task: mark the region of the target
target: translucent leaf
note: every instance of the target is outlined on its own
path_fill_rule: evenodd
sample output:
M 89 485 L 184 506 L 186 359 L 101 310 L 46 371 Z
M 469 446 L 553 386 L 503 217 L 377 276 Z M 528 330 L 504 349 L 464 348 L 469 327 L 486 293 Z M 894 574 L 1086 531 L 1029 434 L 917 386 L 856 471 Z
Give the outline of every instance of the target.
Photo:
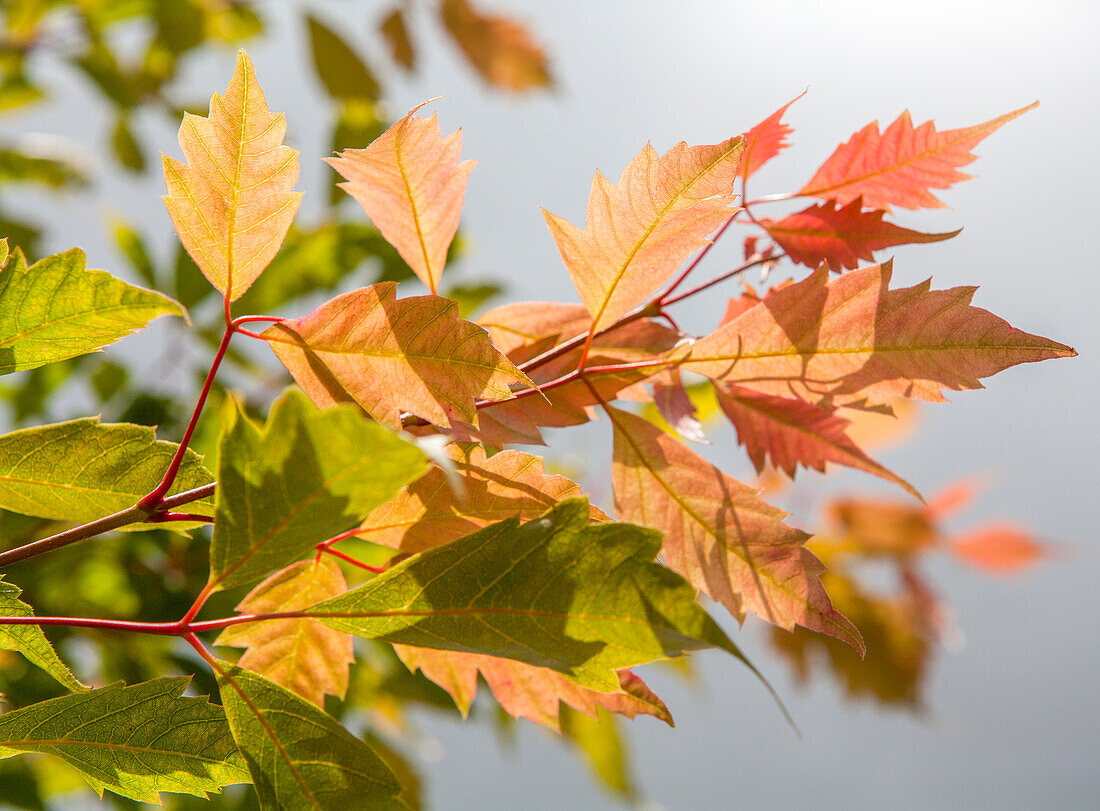
M 160 804 L 159 791 L 185 793 L 203 798 L 229 784 L 250 782 L 234 743 L 222 709 L 203 698 L 180 697 L 189 680 L 185 676 L 158 679 L 126 687 L 121 682 L 99 689 L 44 701 L 0 716 L 0 759 L 26 751 L 55 755 L 77 769 L 100 795 L 105 788 L 135 801 Z
M 286 128 L 285 117 L 270 113 L 250 60 L 243 50 L 238 53 L 236 70 L 224 97 L 216 93 L 211 98 L 209 118 L 185 113 L 178 137 L 188 164 L 164 156 L 164 169 L 168 195 L 163 199 L 182 243 L 208 280 L 231 301 L 238 299 L 259 276 L 278 250 L 300 204 L 301 193 L 291 192 L 298 177 L 298 152 L 282 144 Z
M 745 180 L 789 145 L 786 139 L 794 129 L 782 122 L 782 117 L 793 103 L 805 95 L 804 91 L 744 134 L 745 150 L 739 173 Z
M 0 508 L 50 519 L 82 523 L 131 507 L 158 484 L 178 446 L 174 443 L 155 440 L 155 429 L 131 424 L 100 424 L 96 418 L 85 418 L 69 422 L 18 430 L 0 437 Z M 215 481 L 196 454 L 188 450 L 169 495 L 207 485 Z M 213 516 L 213 504 L 209 498 L 189 503 L 188 511 Z M 189 526 L 172 522 L 173 529 Z
M 403 788 L 390 769 L 370 747 L 321 710 L 286 689 L 259 675 L 223 662 L 216 662 L 215 666 L 224 707 L 233 735 L 247 763 L 262 807 L 273 809 L 313 809 L 320 811 L 341 808 L 405 808 L 405 804 L 397 799 Z
M 426 118 L 415 116 L 420 104 L 364 149 L 347 149 L 334 158 L 325 160 L 347 180 L 340 184 L 362 207 L 382 234 L 397 250 L 433 294 L 437 291 L 449 247 L 457 229 L 469 176 L 475 161 L 461 161 L 461 130 L 442 138 L 436 116 Z
M 512 19 L 504 16 L 484 14 L 473 7 L 468 0 L 441 0 L 440 14 L 445 27 L 468 60 L 485 82 L 500 89 L 521 92 L 553 84 L 546 55 L 536 43 L 527 29 Z
M 100 270 L 86 269 L 84 253 L 77 248 L 44 259 L 28 267 L 19 251 L 0 272 L 0 374 L 26 370 L 89 353 L 108 345 L 143 327 L 159 315 L 175 315 L 186 318 L 186 313 L 178 303 L 158 293 L 127 284 Z
M 64 686 L 74 692 L 80 692 L 90 689 L 75 678 L 71 671 L 60 659 L 39 625 L 8 625 L 0 624 L 0 648 L 19 652 L 32 663 L 44 670 Z M 17 586 L 0 580 L 0 617 L 14 617 L 33 616 L 33 611 L 30 606 L 18 599 L 22 591 Z
M 681 142 L 660 157 L 648 143 L 624 170 L 616 186 L 598 171 L 592 184 L 583 231 L 562 218 L 544 210 L 545 219 L 582 300 L 594 319 L 591 329 L 597 333 L 640 304 L 665 283 L 692 252 L 706 244 L 708 236 L 726 222 L 735 211 L 730 207 L 745 140 L 738 136 L 714 145 L 694 146 Z
M 351 637 L 309 619 L 290 619 L 232 626 L 223 630 L 214 644 L 247 648 L 238 661 L 239 666 L 260 674 L 283 686 L 323 709 L 325 693 L 343 698 L 348 686 L 349 665 L 354 659 Z M 347 583 L 338 565 L 327 557 L 294 564 L 273 575 L 253 589 L 236 607 L 238 612 L 255 614 L 294 611 L 347 591 Z
M 368 422 L 351 407 L 320 412 L 299 392 L 289 391 L 275 403 L 266 424 L 260 429 L 241 414 L 226 430 L 220 444 L 216 519 L 211 550 L 210 584 L 219 590 L 244 585 L 300 558 L 318 543 L 353 526 L 428 468 L 422 451 L 382 427 Z
M 636 526 L 615 523 L 589 524 L 590 508 L 584 499 L 567 499 L 540 518 L 521 525 L 514 519 L 500 522 L 444 546 L 422 552 L 351 591 L 310 608 L 305 613 L 335 628 L 360 636 L 419 647 L 486 653 L 558 670 L 582 686 L 606 693 L 620 690 L 617 670 L 645 662 L 674 657 L 695 649 L 718 646 L 739 657 L 741 653 L 695 601 L 695 590 L 678 575 L 652 561 L 660 544 L 659 534 Z

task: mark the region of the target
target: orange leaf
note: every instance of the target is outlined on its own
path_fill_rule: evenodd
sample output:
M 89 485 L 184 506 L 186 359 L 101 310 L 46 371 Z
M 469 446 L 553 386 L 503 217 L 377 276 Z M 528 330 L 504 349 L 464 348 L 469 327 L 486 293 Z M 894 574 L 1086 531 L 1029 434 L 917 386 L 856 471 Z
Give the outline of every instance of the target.
M 461 130 L 442 138 L 436 116 L 425 119 L 414 115 L 424 104 L 416 107 L 364 149 L 346 149 L 337 157 L 325 160 L 347 180 L 339 185 L 358 202 L 387 241 L 391 243 L 431 292 L 436 293 L 449 247 L 457 230 L 469 175 L 476 161 L 460 161 Z
M 592 332 L 598 332 L 640 304 L 665 283 L 692 252 L 706 244 L 708 236 L 727 221 L 735 211 L 730 206 L 745 139 L 738 136 L 711 146 L 689 146 L 682 141 L 660 157 L 648 143 L 624 170 L 616 186 L 598 171 L 593 181 L 583 231 L 561 217 L 544 210 L 543 214 L 583 302 L 593 317 Z
M 352 636 L 308 619 L 286 619 L 241 624 L 224 629 L 214 644 L 246 648 L 239 661 L 240 666 L 261 674 L 323 708 L 325 693 L 343 698 L 348 686 L 349 666 L 354 660 Z M 235 609 L 239 612 L 254 614 L 296 611 L 347 591 L 347 584 L 339 567 L 328 558 L 313 561 L 302 561 L 277 572 L 252 590 Z
M 862 195 L 864 206 L 875 209 L 889 209 L 893 204 L 907 209 L 946 207 L 928 189 L 947 189 L 955 183 L 972 177 L 956 170 L 976 159 L 970 149 L 1004 124 L 1037 106 L 1037 102 L 976 126 L 938 132 L 930 120 L 914 129 L 907 110 L 880 135 L 877 122 L 872 122 L 835 150 L 799 194 L 835 200 L 842 206 Z
M 504 450 L 488 458 L 483 448 L 475 446 L 465 451 L 453 445 L 447 449 L 461 478 L 463 494 L 455 494 L 442 470 L 434 468 L 411 485 L 404 488 L 390 501 L 374 510 L 364 521 L 357 537 L 409 553 L 416 553 L 454 540 L 495 522 L 513 517 L 523 521 L 537 517 L 562 499 L 583 495 L 579 485 L 562 476 L 544 473 L 542 458 L 514 450 Z M 593 520 L 599 521 L 608 519 L 597 507 L 591 507 Z
M 599 707 L 632 718 L 640 714 L 652 715 L 672 725 L 672 718 L 664 704 L 639 677 L 629 670 L 618 671 L 621 693 L 600 693 L 577 685 L 556 671 L 512 660 L 479 654 L 419 648 L 394 644 L 396 653 L 412 671 L 418 670 L 451 694 L 463 715 L 467 714 L 477 691 L 477 677 L 479 671 L 504 711 L 517 718 L 524 717 L 560 732 L 559 706 L 561 702 L 594 718 Z
M 937 242 L 948 239 L 960 233 L 961 229 L 945 233 L 923 233 L 900 227 L 882 220 L 885 211 L 861 211 L 862 200 L 858 197 L 845 207 L 836 208 L 831 200 L 788 216 L 778 221 L 763 219 L 759 222 L 794 262 L 816 268 L 827 261 L 834 270 L 857 268 L 860 260 L 873 260 L 873 251 L 904 244 Z
M 831 519 L 839 525 L 845 534 L 842 550 L 869 555 L 881 555 L 905 558 L 927 550 L 939 543 L 940 536 L 925 506 L 883 499 L 865 499 L 847 498 L 833 501 L 826 510 Z
M 402 411 L 447 428 L 455 418 L 476 425 L 475 399 L 502 400 L 511 397 L 511 384 L 531 385 L 527 377 L 493 347 L 483 329 L 458 317 L 455 302 L 432 295 L 395 299 L 396 283 L 384 282 L 337 296 L 307 316 L 275 324 L 262 334 L 298 384 L 320 408 L 340 402 L 355 401 L 380 423 L 400 428 Z
M 443 0 L 439 10 L 444 25 L 469 62 L 487 83 L 502 90 L 521 92 L 553 84 L 546 55 L 523 26 L 508 17 L 484 14 L 477 10 L 466 0 Z
M 493 344 L 516 364 L 524 363 L 556 345 L 587 331 L 592 323 L 587 309 L 583 305 L 552 302 L 517 302 L 494 308 L 486 312 L 476 322 L 488 330 Z
M 186 113 L 179 132 L 179 141 L 188 164 L 163 156 L 167 195 L 163 199 L 182 243 L 208 280 L 231 301 L 240 297 L 263 271 L 279 249 L 298 208 L 302 194 L 291 191 L 298 177 L 298 152 L 282 144 L 286 129 L 285 116 L 271 114 L 249 58 L 243 50 L 238 53 L 235 73 L 223 97 L 216 93 L 211 97 L 209 118 Z
M 943 402 L 942 388 L 959 390 L 981 388 L 980 379 L 1020 363 L 1077 355 L 1070 347 L 1018 330 L 993 314 L 969 305 L 976 287 L 963 287 L 933 292 L 928 281 L 907 289 L 887 290 L 892 268 L 890 262 L 853 270 L 831 281 L 824 267 L 801 282 L 771 292 L 763 301 L 696 342 L 680 367 L 717 380 L 744 384 L 766 393 L 818 403 L 831 400 L 833 405 L 847 405 L 865 399 L 884 404 L 894 395 Z
M 397 8 L 387 15 L 379 25 L 379 31 L 388 46 L 391 58 L 402 67 L 407 70 L 413 70 L 416 59 L 415 53 L 406 22 L 404 14 L 401 8 Z
M 863 644 L 857 629 L 834 609 L 819 579 L 824 566 L 803 546 L 810 536 L 781 522 L 788 514 L 759 500 L 755 491 L 719 470 L 644 419 L 616 409 L 608 409 L 614 428 L 613 484 L 618 518 L 649 526 L 665 533 L 662 550 L 663 561 L 743 621 L 746 610 L 790 631 L 796 624 L 838 637 L 862 652 Z
M 789 145 L 786 138 L 794 129 L 781 121 L 782 117 L 790 106 L 805 95 L 804 91 L 744 134 L 746 146 L 740 169 L 741 178 L 746 179 L 756 172 L 761 166 L 774 157 L 783 149 Z
M 793 479 L 798 464 L 824 472 L 826 462 L 841 464 L 871 473 L 899 485 L 919 499 L 921 495 L 910 484 L 867 456 L 846 433 L 849 421 L 813 404 L 801 400 L 778 397 L 733 384 L 717 384 L 715 387 L 721 407 L 735 427 L 741 444 L 745 445 L 758 473 L 763 471 L 766 459 Z
M 1038 562 L 1049 555 L 1045 547 L 1019 528 L 1006 524 L 992 524 L 969 532 L 951 542 L 949 548 L 956 557 L 973 566 L 995 574 L 1014 574 Z

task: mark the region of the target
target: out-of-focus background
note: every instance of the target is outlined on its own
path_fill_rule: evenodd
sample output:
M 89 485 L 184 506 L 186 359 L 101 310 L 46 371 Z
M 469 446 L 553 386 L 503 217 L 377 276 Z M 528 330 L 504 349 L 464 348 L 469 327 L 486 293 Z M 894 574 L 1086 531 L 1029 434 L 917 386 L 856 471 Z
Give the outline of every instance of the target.
M 175 135 L 181 107 L 203 111 L 210 94 L 228 82 L 237 46 L 248 48 L 272 109 L 287 113 L 288 143 L 301 150 L 303 202 L 294 261 L 338 290 L 405 273 L 392 258 L 359 263 L 378 249 L 354 204 L 330 206 L 331 171 L 319 160 L 338 146 L 361 146 L 406 109 L 432 97 L 444 131 L 463 127 L 463 156 L 478 159 L 467 194 L 459 256 L 448 269 L 453 291 L 475 306 L 487 283 L 503 289 L 489 304 L 525 299 L 577 300 L 538 206 L 581 222 L 594 169 L 614 177 L 647 140 L 662 152 L 678 140 L 708 144 L 743 131 L 807 89 L 787 113 L 794 144 L 752 179 L 753 196 L 800 188 L 835 146 L 874 118 L 884 127 L 904 109 L 942 129 L 972 125 L 1040 99 L 1041 105 L 979 144 L 972 180 L 939 194 L 951 209 L 898 213 L 895 222 L 924 231 L 966 230 L 950 242 L 894 250 L 896 284 L 980 285 L 974 302 L 1024 329 L 1076 346 L 1082 357 L 1012 369 L 987 382 L 988 391 L 956 393 L 949 404 L 921 407 L 908 440 L 870 453 L 931 497 L 963 479 L 978 482 L 972 505 L 943 519 L 944 532 L 959 533 L 997 519 L 1047 543 L 1044 560 L 1013 577 L 992 576 L 942 553 L 921 556 L 920 575 L 940 599 L 937 633 L 900 651 L 878 671 L 854 672 L 802 645 L 810 667 L 803 680 L 760 622 L 730 631 L 781 694 L 802 732 L 796 737 L 761 686 L 737 663 L 716 653 L 699 656 L 691 674 L 653 667 L 644 674 L 677 718 L 675 731 L 647 717 L 625 725 L 633 793 L 626 801 L 604 788 L 570 746 L 527 721 L 500 729 L 489 701 L 479 705 L 475 724 L 415 708 L 403 723 L 434 808 L 616 808 L 628 801 L 668 808 L 791 807 L 1092 807 L 1100 803 L 1100 706 L 1093 683 L 1100 650 L 1096 515 L 1098 290 L 1094 240 L 1096 218 L 1100 6 L 1090 2 L 925 2 L 918 7 L 880 2 L 556 2 L 476 0 L 472 14 L 505 16 L 522 25 L 547 54 L 551 85 L 541 86 L 538 70 L 510 81 L 534 83 L 520 93 L 487 82 L 440 18 L 438 2 L 104 2 L 6 2 L 0 92 L 0 227 L 35 257 L 81 245 L 93 266 L 161 287 L 192 305 L 199 329 L 217 322 L 179 251 L 160 196 L 159 152 L 179 157 Z M 87 368 L 87 382 L 53 389 L 48 371 L 8 384 L 0 426 L 71 417 L 107 390 L 119 417 L 155 423 L 168 438 L 187 403 L 174 402 L 207 363 L 202 342 L 183 344 L 180 331 L 163 324 L 111 352 L 127 380 L 110 366 Z M 803 528 L 820 528 L 829 498 L 871 495 L 904 503 L 904 494 L 862 474 L 808 474 L 774 496 Z M 549 435 L 555 465 L 582 477 L 596 502 L 610 506 L 608 428 L 599 423 Z M 748 481 L 755 475 L 731 432 L 714 424 L 708 458 Z M 253 303 L 291 315 L 305 313 L 332 291 L 302 297 L 281 281 Z M 720 315 L 733 286 L 677 311 L 682 326 L 705 333 Z M 401 68 L 379 26 L 398 7 L 415 47 L 414 67 Z M 703 273 L 740 261 L 737 236 L 715 246 Z M 889 588 L 894 571 L 872 563 L 850 573 L 868 587 Z M 245 379 L 250 362 L 272 369 L 262 347 L 251 347 L 227 373 Z M 861 603 L 885 627 L 900 605 Z M 604 747 L 605 772 L 613 775 L 620 753 Z M 57 807 L 82 807 L 91 795 L 74 793 Z M 370 70 L 364 74 L 341 50 L 343 41 Z

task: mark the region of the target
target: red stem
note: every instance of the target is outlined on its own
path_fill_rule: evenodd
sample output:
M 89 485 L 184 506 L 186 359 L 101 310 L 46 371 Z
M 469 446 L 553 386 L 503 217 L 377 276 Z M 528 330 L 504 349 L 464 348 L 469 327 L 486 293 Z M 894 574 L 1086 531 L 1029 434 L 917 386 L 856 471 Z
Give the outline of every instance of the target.
M 732 213 L 728 220 L 718 230 L 713 237 L 702 249 L 696 257 L 660 296 L 655 300 L 659 304 L 665 303 L 671 294 L 687 277 L 698 265 L 744 209 L 740 209 Z
M 363 529 L 358 526 L 347 531 L 321 542 L 317 544 L 317 548 L 323 551 L 329 547 L 339 542 L 355 536 Z
M 380 567 L 367 564 L 349 555 L 329 547 L 318 545 L 319 552 L 333 556 L 350 564 L 377 574 L 379 574 L 386 570 L 385 566 Z
M 214 519 L 209 516 L 192 513 L 178 512 L 162 512 L 151 515 L 145 519 L 145 523 L 158 523 L 178 521 L 185 521 L 207 523 L 213 523 Z
M 765 255 L 758 252 L 749 257 L 743 264 L 733 269 L 678 295 L 664 300 L 661 305 L 666 306 L 674 304 L 722 282 L 766 261 L 770 261 L 782 258 L 784 254 Z
M 234 332 L 235 328 L 230 321 L 227 326 L 182 439 L 163 478 L 156 488 L 137 502 L 137 507 L 148 512 L 154 512 L 162 503 L 163 498 L 172 486 L 182 463 L 188 446 L 204 407 L 218 369 L 225 355 Z M 225 310 L 228 318 L 228 302 Z

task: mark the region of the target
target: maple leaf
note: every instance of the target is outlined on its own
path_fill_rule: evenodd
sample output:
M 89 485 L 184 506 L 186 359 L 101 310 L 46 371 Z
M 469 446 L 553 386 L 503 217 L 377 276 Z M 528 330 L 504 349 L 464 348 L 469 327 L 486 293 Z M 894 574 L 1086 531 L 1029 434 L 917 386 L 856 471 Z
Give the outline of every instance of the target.
M 836 149 L 798 194 L 836 200 L 839 205 L 844 205 L 861 196 L 866 207 L 887 210 L 894 205 L 909 209 L 945 207 L 928 189 L 945 189 L 971 177 L 956 170 L 976 159 L 970 149 L 1004 124 L 1037 106 L 1038 101 L 1030 105 L 975 126 L 937 132 L 931 120 L 914 129 L 908 111 L 904 112 L 880 135 L 877 121 L 869 124 Z
M 694 405 L 684 386 L 678 369 L 671 369 L 667 380 L 654 383 L 654 403 L 660 415 L 679 436 L 698 443 L 706 443 L 706 439 Z
M 856 268 L 861 260 L 873 260 L 873 251 L 904 244 L 937 242 L 955 237 L 961 230 L 943 233 L 924 233 L 908 229 L 883 221 L 884 210 L 861 211 L 862 199 L 858 197 L 842 208 L 835 207 L 835 201 L 828 201 L 808 208 L 777 221 L 761 218 L 760 223 L 794 262 L 816 268 L 826 261 L 836 270 Z
M 487 83 L 502 90 L 521 92 L 553 84 L 546 56 L 526 28 L 509 17 L 485 14 L 476 9 L 466 0 L 443 0 L 439 8 L 442 22 L 471 65 Z
M 594 319 L 590 329 L 595 333 L 619 319 L 661 287 L 692 252 L 706 244 L 708 235 L 724 224 L 735 212 L 730 206 L 745 140 L 738 135 L 715 145 L 689 146 L 682 141 L 660 157 L 648 143 L 628 165 L 615 186 L 599 171 L 593 180 L 583 231 L 563 218 L 544 210 L 545 219 L 581 298 Z
M 402 411 L 411 413 L 441 427 L 449 427 L 454 418 L 477 425 L 476 399 L 498 401 L 512 397 L 510 384 L 531 385 L 531 381 L 493 347 L 483 329 L 458 317 L 455 302 L 433 295 L 396 299 L 396 283 L 384 282 L 337 296 L 306 316 L 277 323 L 263 333 L 271 348 L 314 402 L 323 408 L 344 401 L 355 401 L 375 419 L 394 428 L 400 427 Z
M 979 380 L 1020 363 L 1077 355 L 1071 347 L 1016 329 L 990 312 L 970 306 L 974 286 L 931 291 L 929 282 L 890 291 L 891 262 L 850 271 L 830 281 L 828 270 L 823 267 L 803 281 L 772 291 L 764 300 L 696 342 L 680 367 L 725 382 L 744 384 L 765 393 L 818 403 L 830 400 L 836 405 L 849 405 L 864 400 L 881 404 L 898 395 L 935 402 L 943 401 L 942 388 L 957 390 L 981 388 Z
M 522 364 L 556 345 L 587 331 L 591 324 L 591 317 L 584 305 L 553 302 L 516 302 L 491 309 L 478 318 L 477 323 L 487 329 L 493 344 L 516 364 Z
M 968 532 L 950 542 L 947 548 L 959 559 L 982 570 L 996 574 L 1014 574 L 1034 564 L 1048 555 L 1048 550 L 1027 533 L 1009 524 L 998 523 L 985 526 Z
M 414 672 L 418 670 L 447 691 L 465 717 L 476 695 L 479 671 L 504 711 L 517 718 L 523 717 L 560 732 L 560 702 L 592 717 L 597 717 L 599 707 L 632 718 L 640 714 L 654 715 L 672 726 L 672 718 L 665 705 L 638 676 L 629 670 L 618 670 L 621 692 L 602 693 L 577 685 L 557 671 L 512 660 L 473 653 L 417 648 L 398 644 L 393 646 L 401 660 Z
M 884 556 L 904 559 L 932 548 L 940 542 L 940 535 L 927 506 L 881 499 L 843 498 L 834 501 L 825 509 L 831 520 L 838 525 L 843 534 L 842 550 L 872 556 Z
M 618 517 L 663 531 L 662 557 L 669 568 L 684 575 L 694 586 L 722 604 L 742 622 L 747 610 L 790 631 L 796 624 L 840 638 L 862 652 L 863 644 L 857 629 L 833 607 L 819 579 L 823 566 L 803 545 L 810 536 L 781 522 L 788 514 L 760 500 L 753 489 L 733 479 L 642 418 L 610 407 L 608 412 L 614 427 L 613 486 Z
M 413 115 L 421 108 L 421 103 L 364 149 L 348 149 L 326 161 L 346 179 L 340 186 L 358 202 L 387 241 L 391 243 L 431 292 L 436 293 L 449 247 L 457 230 L 469 175 L 476 161 L 459 161 L 461 150 L 461 129 L 442 139 L 436 115 L 426 118 Z
M 781 121 L 782 117 L 790 106 L 805 95 L 804 91 L 760 123 L 744 133 L 745 149 L 739 173 L 745 181 L 767 162 L 789 145 L 786 139 L 794 129 Z
M 243 624 L 225 628 L 213 644 L 247 648 L 238 661 L 239 666 L 258 673 L 283 686 L 323 709 L 325 693 L 343 698 L 347 689 L 350 663 L 354 661 L 351 636 L 308 619 L 288 619 Z M 237 612 L 255 614 L 287 612 L 306 608 L 321 600 L 346 592 L 347 584 L 339 565 L 327 558 L 297 562 L 271 576 L 252 590 L 236 607 Z
M 302 194 L 291 191 L 298 177 L 298 152 L 282 144 L 286 128 L 285 116 L 271 114 L 249 58 L 243 50 L 238 52 L 236 70 L 223 97 L 216 93 L 211 97 L 209 118 L 186 113 L 178 137 L 188 164 L 163 156 L 167 195 L 163 198 L 180 240 L 207 279 L 232 302 L 243 294 L 276 254 L 297 211 Z
M 816 405 L 801 400 L 778 397 L 733 384 L 718 384 L 715 388 L 722 409 L 736 428 L 739 442 L 745 446 L 758 473 L 764 470 L 766 460 L 793 479 L 798 464 L 824 472 L 826 462 L 841 464 L 874 474 L 899 485 L 918 498 L 920 494 L 910 484 L 867 456 L 846 433 L 849 421 Z
M 498 521 L 513 517 L 525 521 L 541 515 L 562 499 L 583 495 L 580 486 L 563 476 L 544 473 L 542 458 L 516 450 L 504 450 L 489 457 L 480 445 L 463 450 L 451 444 L 447 450 L 454 463 L 455 472 L 461 476 L 462 494 L 455 493 L 442 469 L 434 468 L 414 483 L 404 488 L 390 501 L 374 510 L 364 521 L 357 537 L 409 553 L 415 553 L 447 543 Z M 606 514 L 591 506 L 592 521 L 608 520 Z
M 403 10 L 399 7 L 391 11 L 378 26 L 378 30 L 388 46 L 390 55 L 393 60 L 406 70 L 412 70 L 416 62 L 416 55 L 405 18 Z

